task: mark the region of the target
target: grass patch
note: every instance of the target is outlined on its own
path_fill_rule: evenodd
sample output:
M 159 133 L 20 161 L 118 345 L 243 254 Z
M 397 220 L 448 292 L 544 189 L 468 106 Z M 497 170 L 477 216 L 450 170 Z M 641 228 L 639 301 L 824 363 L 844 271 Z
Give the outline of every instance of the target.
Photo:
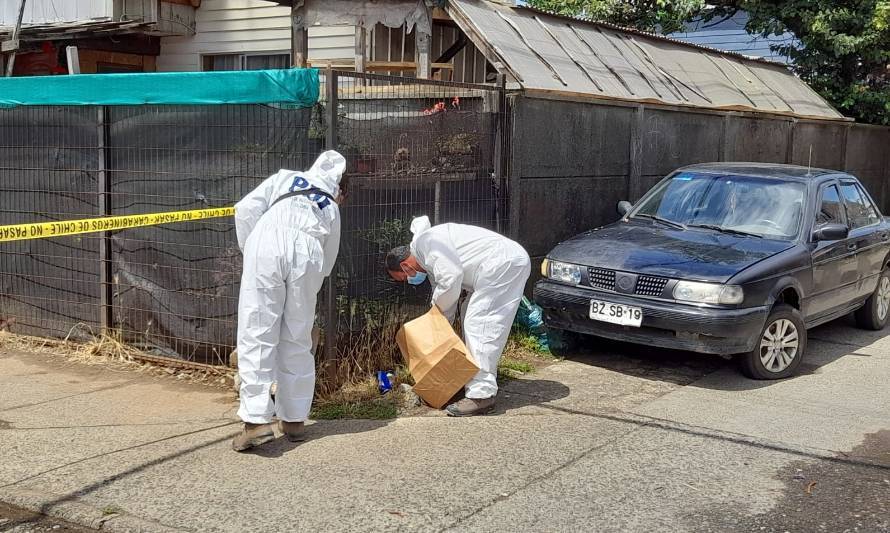
M 502 358 L 499 367 L 507 370 L 524 373 L 530 373 L 534 372 L 535 368 L 533 365 L 527 362 L 523 361 L 506 358 Z
M 404 402 L 404 395 L 399 388 L 401 381 L 401 373 L 396 371 L 396 376 L 392 391 L 381 395 L 378 389 L 376 378 L 367 378 L 356 383 L 349 384 L 318 399 L 314 402 L 310 417 L 315 420 L 362 419 L 382 420 L 396 418 Z
M 377 400 L 362 402 L 350 402 L 340 403 L 328 401 L 313 408 L 310 417 L 315 420 L 359 419 L 384 420 L 396 418 L 399 413 L 399 405 L 390 398 L 383 397 Z
M 108 516 L 122 514 L 123 510 L 119 507 L 114 505 L 110 505 L 105 507 L 101 510 L 103 516 Z
M 501 359 L 498 366 L 498 380 L 508 380 L 515 379 L 526 374 L 533 373 L 536 369 L 534 365 L 527 361 L 513 358 L 505 355 Z

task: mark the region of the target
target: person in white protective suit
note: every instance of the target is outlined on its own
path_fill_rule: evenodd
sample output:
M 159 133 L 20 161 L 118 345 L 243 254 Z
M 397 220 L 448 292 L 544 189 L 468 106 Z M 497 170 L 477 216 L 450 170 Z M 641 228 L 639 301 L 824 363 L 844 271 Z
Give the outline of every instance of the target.
M 238 242 L 244 257 L 238 312 L 238 370 L 241 381 L 239 417 L 244 421 L 243 431 L 233 440 L 233 450 L 242 451 L 275 439 L 271 417 L 278 416 L 283 434 L 293 441 L 298 441 L 311 407 L 315 383 L 315 362 L 311 352 L 316 299 L 324 278 L 331 274 L 338 253 L 340 241 L 340 223 L 339 204 L 345 199 L 347 186 L 341 181 L 346 165 L 345 157 L 334 151 L 327 151 L 321 155 L 308 171 L 281 170 L 270 177 L 235 205 L 235 219 Z M 273 402 L 271 391 L 273 382 L 277 382 L 277 391 Z
M 448 414 L 454 416 L 470 416 L 489 412 L 494 406 L 497 390 L 497 366 L 505 346 L 530 273 L 530 259 L 528 253 L 517 243 L 490 230 L 468 225 L 448 223 L 431 227 L 427 216 L 413 219 L 411 226 L 413 237 L 411 244 L 391 250 L 386 259 L 386 268 L 392 279 L 420 286 L 428 277 L 434 287 L 432 301 L 450 321 L 454 320 L 462 290 L 470 294 L 461 313 L 465 344 L 480 368 L 479 373 L 465 386 L 465 398 L 446 407 Z

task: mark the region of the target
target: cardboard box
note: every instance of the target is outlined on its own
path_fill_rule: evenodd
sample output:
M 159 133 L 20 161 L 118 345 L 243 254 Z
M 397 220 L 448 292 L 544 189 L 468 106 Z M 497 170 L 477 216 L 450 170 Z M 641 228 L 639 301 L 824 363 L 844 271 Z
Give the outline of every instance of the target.
M 402 354 L 408 365 L 409 371 L 415 381 L 414 391 L 428 404 L 437 409 L 441 408 L 478 373 L 479 368 L 470 355 L 466 346 L 437 307 L 433 307 L 428 313 L 404 324 L 397 334 L 397 342 Z

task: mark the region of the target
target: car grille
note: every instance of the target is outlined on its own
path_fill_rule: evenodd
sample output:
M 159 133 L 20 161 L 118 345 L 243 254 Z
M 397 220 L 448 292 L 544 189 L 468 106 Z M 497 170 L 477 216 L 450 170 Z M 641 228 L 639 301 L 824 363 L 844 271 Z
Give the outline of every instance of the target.
M 596 288 L 606 290 L 613 291 L 615 287 L 615 271 L 595 268 L 589 268 L 588 273 L 590 286 Z
M 638 278 L 635 290 L 635 294 L 646 296 L 661 296 L 664 289 L 668 282 L 668 278 L 642 275 Z
M 644 275 L 640 275 L 637 280 L 634 293 L 638 295 L 656 297 L 661 296 L 668 282 L 668 278 Z M 595 268 L 588 268 L 589 285 L 594 288 L 610 291 L 615 291 L 616 281 L 616 274 L 614 270 Z

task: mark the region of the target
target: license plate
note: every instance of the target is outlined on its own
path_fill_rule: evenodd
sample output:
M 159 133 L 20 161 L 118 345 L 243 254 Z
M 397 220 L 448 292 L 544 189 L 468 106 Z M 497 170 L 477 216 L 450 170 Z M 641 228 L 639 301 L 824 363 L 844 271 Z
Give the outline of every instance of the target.
M 640 327 L 642 319 L 642 309 L 638 307 L 623 305 L 596 300 L 592 300 L 590 308 L 590 319 L 626 326 Z

